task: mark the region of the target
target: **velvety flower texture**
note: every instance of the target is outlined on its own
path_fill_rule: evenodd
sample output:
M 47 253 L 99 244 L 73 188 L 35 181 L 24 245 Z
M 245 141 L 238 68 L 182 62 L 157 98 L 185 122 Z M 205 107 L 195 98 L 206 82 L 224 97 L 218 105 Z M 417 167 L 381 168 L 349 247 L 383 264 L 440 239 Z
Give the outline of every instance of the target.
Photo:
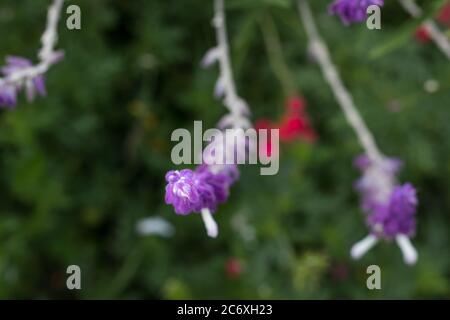
M 355 186 L 356 190 L 360 193 L 362 199 L 361 204 L 363 210 L 368 213 L 371 213 L 378 210 L 383 210 L 390 198 L 391 192 L 396 182 L 396 176 L 403 163 L 399 159 L 393 158 L 388 158 L 380 165 L 374 166 L 366 155 L 361 155 L 355 158 L 354 164 L 362 173 L 362 177 L 356 181 Z
M 201 165 L 195 171 L 187 169 L 179 171 L 169 171 L 166 175 L 167 184 L 165 198 L 166 203 L 173 205 L 176 213 L 182 215 L 186 215 L 195 212 L 199 212 L 203 209 L 208 209 L 212 212 L 216 211 L 218 205 L 225 202 L 228 199 L 230 186 L 237 180 L 239 173 L 236 165 L 224 165 L 217 169 L 217 173 L 212 167 Z
M 4 106 L 7 107 L 14 107 L 17 103 L 17 95 L 24 85 L 26 93 L 27 99 L 30 101 L 32 101 L 37 93 L 42 96 L 46 96 L 46 91 L 45 87 L 44 78 L 41 74 L 30 79 L 26 79 L 24 84 L 19 83 L 15 84 L 4 83 L 0 85 L 0 107 Z M 20 57 L 14 56 L 10 56 L 6 58 L 7 65 L 0 69 L 4 77 L 8 77 L 27 68 L 32 67 L 32 64 L 30 60 Z
M 366 18 L 366 12 L 367 8 L 371 5 L 384 6 L 384 0 L 335 0 L 329 7 L 329 12 L 332 14 L 339 15 L 342 21 L 346 25 L 356 22 L 363 22 Z
M 416 226 L 415 215 L 418 202 L 415 189 L 409 182 L 401 186 L 396 186 L 392 192 L 389 203 L 382 209 L 373 212 L 368 218 L 368 222 L 371 227 L 372 232 L 376 235 L 391 239 L 400 234 L 410 237 L 414 235 Z
M 382 164 L 374 165 L 367 156 L 361 155 L 355 159 L 355 165 L 363 174 L 361 178 L 357 181 L 355 187 L 360 194 L 362 199 L 361 204 L 362 208 L 367 214 L 367 221 L 372 233 L 379 237 L 391 239 L 398 235 L 403 235 L 410 236 L 414 235 L 416 224 L 415 219 L 416 207 L 418 203 L 415 188 L 409 183 L 402 185 L 396 185 L 396 175 L 401 166 L 401 161 L 394 158 L 385 159 Z

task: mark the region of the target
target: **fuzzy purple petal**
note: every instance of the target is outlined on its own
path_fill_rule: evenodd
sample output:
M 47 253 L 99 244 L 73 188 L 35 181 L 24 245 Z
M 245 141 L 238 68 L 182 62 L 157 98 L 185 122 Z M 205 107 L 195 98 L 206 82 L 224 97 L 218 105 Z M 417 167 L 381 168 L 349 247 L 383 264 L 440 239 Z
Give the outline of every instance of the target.
M 342 21 L 346 26 L 352 23 L 361 22 L 366 19 L 366 12 L 367 8 L 372 5 L 384 6 L 384 0 L 335 0 L 329 7 L 330 14 L 339 15 Z
M 173 204 L 176 213 L 184 215 L 194 212 L 199 212 L 205 208 L 209 209 L 211 212 L 215 212 L 219 204 L 226 202 L 229 195 L 229 189 L 232 184 L 237 179 L 238 175 L 236 166 L 224 166 L 217 172 L 212 172 L 208 166 L 203 165 L 198 167 L 195 171 L 190 170 L 170 171 L 166 174 L 166 180 L 168 184 L 166 188 L 165 200 L 167 204 Z
M 389 203 L 382 211 L 375 211 L 368 219 L 369 224 L 371 227 L 373 232 L 381 236 L 391 239 L 400 234 L 406 235 L 410 237 L 414 235 L 416 226 L 415 215 L 418 202 L 415 189 L 409 182 L 401 186 L 396 186 L 392 192 Z
M 7 107 L 11 108 L 17 105 L 17 89 L 13 86 L 5 84 L 5 85 L 0 86 L 0 107 Z
M 41 96 L 45 96 L 47 95 L 47 91 L 46 90 L 44 76 L 40 75 L 33 78 L 33 84 L 35 89 Z

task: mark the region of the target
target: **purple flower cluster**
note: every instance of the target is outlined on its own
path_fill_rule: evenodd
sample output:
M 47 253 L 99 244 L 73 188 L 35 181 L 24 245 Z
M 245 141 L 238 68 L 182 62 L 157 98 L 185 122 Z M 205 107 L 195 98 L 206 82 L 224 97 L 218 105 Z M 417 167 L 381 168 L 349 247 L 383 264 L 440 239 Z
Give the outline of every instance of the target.
M 362 172 L 362 177 L 356 181 L 355 188 L 360 194 L 362 199 L 361 204 L 364 211 L 368 213 L 375 211 L 380 207 L 384 207 L 387 202 L 388 202 L 393 185 L 395 184 L 396 176 L 402 165 L 402 163 L 399 159 L 393 158 L 386 158 L 383 163 L 376 166 L 372 165 L 370 159 L 365 155 L 360 155 L 354 159 L 354 166 Z
M 43 75 L 37 75 L 31 78 L 24 77 L 24 80 L 20 79 L 14 82 L 8 82 L 8 78 L 33 66 L 31 61 L 25 58 L 14 56 L 10 56 L 6 58 L 7 65 L 1 68 L 1 72 L 5 79 L 0 84 L 0 107 L 7 107 L 11 108 L 16 106 L 18 92 L 24 87 L 26 92 L 27 100 L 32 101 L 36 95 L 36 93 L 42 96 L 46 95 L 45 83 Z
M 329 7 L 329 12 L 332 14 L 339 15 L 342 21 L 346 25 L 356 22 L 363 22 L 366 18 L 366 12 L 367 8 L 371 5 L 384 6 L 384 0 L 335 0 Z
M 225 202 L 228 199 L 230 186 L 238 179 L 239 173 L 236 165 L 223 165 L 218 172 L 213 172 L 212 167 L 201 165 L 195 171 L 187 169 L 179 171 L 169 171 L 166 175 L 166 180 L 168 183 L 166 187 L 165 202 L 174 206 L 175 212 L 181 215 L 186 215 L 195 212 L 199 212 L 203 209 L 208 209 L 212 212 L 216 211 L 218 205 Z
M 379 237 L 383 237 L 391 239 L 400 234 L 410 236 L 414 235 L 416 226 L 415 217 L 416 209 L 418 202 L 415 189 L 409 182 L 402 185 L 396 185 L 396 175 L 401 166 L 401 162 L 397 159 L 387 159 L 381 164 L 376 165 L 371 163 L 367 156 L 363 155 L 358 157 L 355 161 L 355 166 L 362 170 L 363 176 L 356 183 L 355 187 L 360 194 L 362 199 L 361 204 L 364 211 L 368 214 L 367 221 L 372 233 Z
M 368 216 L 368 222 L 373 233 L 378 236 L 384 236 L 385 238 L 392 239 L 397 235 L 401 234 L 410 237 L 414 235 L 416 226 L 415 215 L 418 202 L 415 188 L 410 183 L 406 183 L 401 186 L 395 186 L 393 190 L 388 204 Z

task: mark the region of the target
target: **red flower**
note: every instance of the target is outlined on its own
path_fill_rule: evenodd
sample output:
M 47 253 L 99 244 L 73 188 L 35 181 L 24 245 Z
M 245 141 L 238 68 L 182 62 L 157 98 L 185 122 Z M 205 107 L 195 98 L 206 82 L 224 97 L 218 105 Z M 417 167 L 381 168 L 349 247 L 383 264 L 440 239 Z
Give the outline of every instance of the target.
M 305 100 L 302 97 L 294 96 L 287 99 L 285 111 L 278 123 L 273 123 L 269 120 L 263 118 L 256 121 L 255 125 L 255 129 L 268 129 L 268 139 L 265 152 L 267 156 L 271 156 L 272 154 L 270 129 L 279 129 L 279 136 L 281 141 L 290 142 L 297 140 L 297 139 L 312 143 L 316 141 L 317 136 L 312 126 L 311 126 L 309 118 L 305 110 L 306 104 Z
M 349 270 L 348 266 L 346 264 L 342 263 L 334 263 L 330 268 L 330 272 L 332 279 L 338 282 L 346 280 L 348 278 Z
M 290 113 L 295 113 L 299 114 L 303 112 L 305 108 L 306 103 L 303 98 L 296 96 L 294 96 L 287 99 L 286 105 L 287 111 Z
M 305 109 L 306 103 L 304 99 L 297 96 L 295 96 L 288 98 L 285 107 L 285 111 L 279 122 L 273 123 L 269 120 L 263 118 L 256 121 L 255 125 L 255 129 L 268 129 L 268 139 L 266 145 L 266 150 L 260 150 L 260 152 L 265 152 L 265 156 L 272 156 L 271 138 L 270 129 L 279 129 L 279 137 L 281 141 L 290 142 L 297 140 L 302 140 L 311 143 L 316 142 L 317 136 L 312 126 L 311 126 L 310 121 Z
M 439 22 L 446 26 L 450 28 L 450 3 L 448 3 L 441 8 L 436 18 Z M 431 38 L 429 34 L 429 33 L 424 26 L 420 26 L 422 27 L 417 28 L 415 32 L 415 37 L 417 41 L 422 43 L 426 43 L 430 42 Z
M 449 3 L 445 5 L 444 6 L 440 11 L 438 15 L 437 20 L 448 27 L 450 27 L 450 3 Z
M 243 270 L 240 260 L 236 258 L 231 258 L 227 260 L 225 264 L 225 268 L 227 276 L 232 279 L 236 279 L 237 278 L 242 274 Z
M 420 26 L 422 27 L 417 28 L 415 33 L 415 37 L 418 42 L 424 43 L 428 43 L 431 39 L 429 33 L 425 27 L 424 26 Z
M 310 123 L 309 117 L 305 111 L 306 103 L 304 99 L 300 97 L 295 96 L 288 99 L 285 113 L 282 117 L 281 121 L 278 127 L 280 130 L 280 141 L 292 141 L 296 139 L 300 139 L 312 143 L 317 139 L 316 134 L 312 127 Z

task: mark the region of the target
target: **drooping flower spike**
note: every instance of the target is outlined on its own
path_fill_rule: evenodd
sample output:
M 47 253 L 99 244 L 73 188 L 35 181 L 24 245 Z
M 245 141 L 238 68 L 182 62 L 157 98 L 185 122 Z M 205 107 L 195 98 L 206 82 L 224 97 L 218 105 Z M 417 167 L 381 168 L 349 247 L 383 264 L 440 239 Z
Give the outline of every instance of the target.
M 416 222 L 415 217 L 418 201 L 415 188 L 409 183 L 401 185 L 397 184 L 396 175 L 401 166 L 401 162 L 396 159 L 386 159 L 382 164 L 374 165 L 367 156 L 361 155 L 355 161 L 355 165 L 362 173 L 362 177 L 356 182 L 355 187 L 361 196 L 361 206 L 366 215 L 366 222 L 371 233 L 361 241 L 355 244 L 350 252 L 353 258 L 360 258 L 382 238 L 389 241 L 396 240 L 403 254 L 404 259 L 407 264 L 414 264 L 417 260 L 417 252 L 411 244 L 409 238 L 415 235 L 416 227 Z
M 194 212 L 201 213 L 209 236 L 215 238 L 218 234 L 218 229 L 216 224 L 210 215 L 216 212 L 218 205 L 226 202 L 228 198 L 231 185 L 236 181 L 239 175 L 236 165 L 226 165 L 217 172 L 213 172 L 211 167 L 206 165 L 200 165 L 195 171 L 187 169 L 176 171 L 169 171 L 166 175 L 167 182 L 165 200 L 167 204 L 173 205 L 176 214 L 183 215 L 187 215 Z
M 200 165 L 194 170 L 189 169 L 170 171 L 166 174 L 166 183 L 165 202 L 173 206 L 176 214 L 181 215 L 188 215 L 192 213 L 200 213 L 202 217 L 208 236 L 215 238 L 219 232 L 217 224 L 212 215 L 217 209 L 219 204 L 225 203 L 229 197 L 230 187 L 239 179 L 239 172 L 236 164 L 243 155 L 239 154 L 243 150 L 249 150 L 249 146 L 252 142 L 242 139 L 237 140 L 247 145 L 243 149 L 238 145 L 226 143 L 230 141 L 212 141 L 210 145 L 213 146 L 214 154 L 210 154 L 205 151 L 201 156 L 204 164 Z M 251 126 L 248 107 L 245 101 L 237 95 L 229 59 L 228 47 L 223 0 L 215 0 L 215 15 L 212 23 L 216 30 L 217 46 L 207 52 L 201 63 L 202 67 L 208 67 L 218 62 L 220 69 L 220 74 L 214 92 L 216 98 L 222 99 L 225 106 L 230 112 L 219 121 L 219 129 L 239 130 L 238 133 Z M 226 164 L 219 158 L 225 154 L 234 154 L 234 163 Z
M 361 145 L 365 151 L 365 155 L 357 158 L 354 163 L 361 171 L 363 175 L 357 182 L 355 186 L 361 196 L 361 205 L 367 216 L 366 220 L 370 230 L 370 234 L 351 248 L 351 256 L 356 259 L 362 256 L 382 238 L 388 240 L 395 239 L 403 254 L 406 264 L 414 264 L 417 260 L 417 253 L 409 239 L 415 232 L 416 224 L 415 219 L 416 207 L 418 202 L 414 187 L 410 184 L 398 185 L 396 175 L 402 164 L 399 160 L 386 158 L 378 148 L 372 135 L 358 111 L 350 93 L 343 83 L 338 71 L 331 60 L 329 50 L 317 30 L 314 19 L 308 4 L 307 0 L 298 0 L 299 13 L 310 43 L 311 51 L 320 67 L 326 81 L 330 86 L 348 122 L 355 132 Z
M 372 5 L 383 6 L 384 4 L 384 0 L 335 0 L 329 7 L 329 13 L 337 15 L 341 18 L 341 20 L 345 25 L 349 25 L 353 23 L 359 23 L 366 20 L 367 14 L 367 8 Z
M 21 90 L 25 90 L 28 101 L 32 101 L 37 94 L 42 96 L 46 95 L 44 76 L 45 72 L 54 64 L 60 61 L 63 57 L 63 52 L 54 50 L 57 40 L 57 27 L 64 0 L 54 0 L 48 11 L 47 21 L 47 25 L 41 39 L 42 47 L 38 53 L 39 63 L 34 66 L 30 60 L 25 58 L 14 56 L 8 56 L 6 59 L 6 65 L 0 69 L 3 78 L 0 78 L 0 107 L 5 107 L 12 108 L 16 106 L 17 102 L 18 94 Z

